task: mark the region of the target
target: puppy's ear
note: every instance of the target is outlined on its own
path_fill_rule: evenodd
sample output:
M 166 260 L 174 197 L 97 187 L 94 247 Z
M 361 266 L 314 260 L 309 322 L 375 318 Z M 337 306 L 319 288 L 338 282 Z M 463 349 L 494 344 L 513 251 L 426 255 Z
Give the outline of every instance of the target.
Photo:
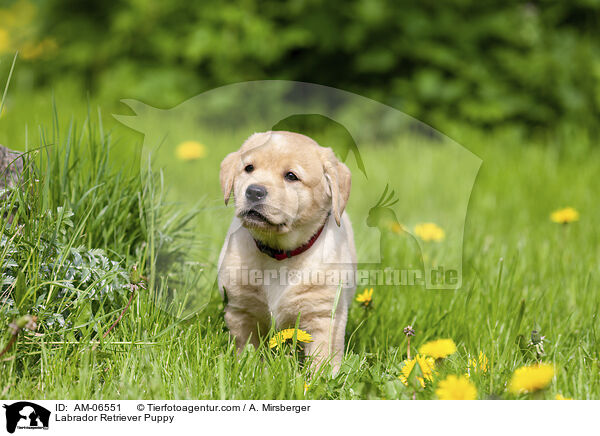
M 225 204 L 227 205 L 232 192 L 235 175 L 236 170 L 240 160 L 239 152 L 236 151 L 229 154 L 225 157 L 221 163 L 220 168 L 220 182 L 222 190 L 224 197 Z
M 341 222 L 341 218 L 347 203 L 350 194 L 351 184 L 351 173 L 347 166 L 338 160 L 331 149 L 327 148 L 324 153 L 323 165 L 325 177 L 329 186 L 332 204 L 332 212 L 337 225 L 340 226 Z

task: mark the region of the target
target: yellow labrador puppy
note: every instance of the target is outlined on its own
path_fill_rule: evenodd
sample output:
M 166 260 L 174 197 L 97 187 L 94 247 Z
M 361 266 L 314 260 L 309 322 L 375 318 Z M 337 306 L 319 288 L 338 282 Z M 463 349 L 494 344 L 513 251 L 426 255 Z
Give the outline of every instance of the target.
M 344 210 L 350 194 L 351 180 L 350 170 L 337 159 L 330 148 L 323 148 L 307 136 L 285 131 L 255 133 L 245 141 L 240 150 L 227 155 L 221 164 L 220 181 L 226 205 L 232 193 L 235 200 L 235 214 L 219 258 L 219 289 L 226 302 L 225 319 L 239 351 L 249 342 L 258 347 L 260 334 L 267 332 L 273 319 L 277 329 L 293 328 L 299 317 L 299 328 L 311 334 L 314 341 L 305 346 L 305 353 L 314 357 L 316 363 L 331 362 L 335 374 L 339 369 L 344 350 L 344 337 L 348 311 L 355 289 L 356 256 L 351 222 Z

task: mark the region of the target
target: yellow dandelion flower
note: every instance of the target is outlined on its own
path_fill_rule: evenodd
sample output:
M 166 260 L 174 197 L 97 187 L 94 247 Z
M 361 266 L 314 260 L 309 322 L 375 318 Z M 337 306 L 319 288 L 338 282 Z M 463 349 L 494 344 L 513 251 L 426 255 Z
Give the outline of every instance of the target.
M 474 384 L 465 376 L 458 377 L 454 375 L 449 375 L 445 380 L 440 381 L 436 390 L 436 394 L 440 400 L 477 400 L 477 390 Z
M 184 141 L 177 146 L 176 151 L 176 155 L 178 159 L 185 161 L 191 161 L 203 158 L 207 155 L 207 149 L 204 145 L 197 141 Z
M 444 230 L 434 223 L 429 222 L 416 225 L 414 230 L 416 235 L 424 241 L 427 242 L 431 241 L 438 242 L 444 240 L 445 236 Z
M 361 303 L 364 307 L 368 307 L 372 301 L 373 289 L 374 288 L 369 288 L 371 289 L 366 289 L 361 293 L 357 295 L 356 300 L 357 302 Z
M 278 347 L 282 344 L 289 340 L 293 340 L 295 333 L 297 342 L 301 342 L 308 343 L 313 340 L 311 335 L 305 331 L 301 330 L 297 330 L 293 328 L 289 328 L 280 331 L 271 338 L 269 344 L 270 348 Z
M 550 217 L 553 222 L 561 224 L 567 224 L 579 220 L 579 212 L 575 209 L 571 207 L 567 207 L 562 209 L 557 210 L 551 213 Z
M 12 47 L 11 40 L 9 32 L 5 29 L 4 28 L 0 28 L 0 54 L 3 54 L 11 51 Z
M 571 398 L 565 397 L 561 394 L 556 394 L 555 400 L 574 400 Z
M 434 373 L 435 366 L 435 362 L 433 358 L 425 356 L 418 355 L 414 358 L 409 360 L 407 359 L 403 361 L 404 365 L 401 370 L 401 374 L 399 378 L 404 385 L 408 387 L 408 379 L 410 375 L 414 369 L 417 362 L 424 377 L 416 377 L 422 387 L 425 387 L 425 380 L 432 381 Z
M 401 224 L 395 221 L 392 221 L 390 225 L 390 230 L 394 233 L 399 234 L 403 234 L 405 233 L 407 229 Z
M 456 352 L 456 345 L 452 339 L 438 339 L 426 343 L 422 345 L 419 349 L 419 353 L 438 359 L 445 358 L 450 355 Z
M 478 358 L 471 358 L 468 360 L 466 377 L 470 377 L 471 371 L 474 373 L 485 373 L 488 371 L 488 367 L 489 361 L 486 355 L 482 352 L 480 352 Z
M 555 369 L 553 365 L 541 363 L 519 368 L 515 371 L 510 382 L 509 387 L 510 392 L 515 394 L 528 393 L 543 389 L 550 383 L 555 374 Z

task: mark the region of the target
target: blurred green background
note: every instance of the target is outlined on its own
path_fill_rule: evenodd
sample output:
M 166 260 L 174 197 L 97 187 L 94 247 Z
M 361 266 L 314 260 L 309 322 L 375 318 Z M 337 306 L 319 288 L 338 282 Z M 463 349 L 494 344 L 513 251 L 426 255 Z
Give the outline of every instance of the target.
M 112 110 L 121 98 L 133 98 L 161 108 L 173 106 L 203 91 L 233 82 L 263 79 L 283 79 L 312 82 L 344 89 L 377 99 L 448 133 L 467 130 L 507 130 L 526 138 L 578 131 L 597 134 L 600 111 L 600 0 L 544 1 L 477 1 L 473 0 L 425 1 L 348 0 L 344 1 L 294 0 L 290 2 L 247 0 L 184 3 L 174 0 L 122 0 L 109 2 L 97 0 L 3 0 L 0 4 L 0 52 L 2 77 L 6 77 L 15 50 L 20 53 L 6 109 L 8 117 L 12 100 L 31 95 L 28 105 L 47 104 L 52 91 L 83 103 L 89 98 Z
M 400 327 L 411 324 L 419 331 L 414 346 L 433 338 L 453 338 L 460 349 L 441 369 L 440 380 L 447 373 L 463 374 L 470 358 L 483 351 L 491 361 L 489 375 L 474 376 L 480 398 L 512 398 L 505 390 L 514 369 L 537 359 L 524 343 L 534 329 L 547 337 L 545 360 L 557 364 L 557 379 L 543 395 L 599 399 L 600 209 L 596 206 L 599 174 L 598 117 L 600 115 L 600 0 L 518 2 L 338 0 L 178 2 L 174 0 L 0 0 L 0 85 L 4 85 L 17 51 L 18 56 L 0 119 L 0 143 L 17 150 L 39 147 L 40 177 L 33 177 L 32 185 L 41 187 L 23 200 L 16 194 L 25 231 L 13 225 L 13 240 L 19 251 L 0 250 L 0 269 L 16 271 L 1 289 L 8 292 L 15 286 L 15 300 L 5 297 L 0 306 L 0 328 L 18 313 L 39 315 L 41 336 L 25 336 L 0 366 L 0 398 L 412 398 L 398 379 L 407 340 Z M 237 135 L 246 122 L 252 129 L 265 129 L 254 121 L 267 117 L 243 94 L 224 103 L 237 106 L 231 113 L 223 103 L 149 112 L 152 134 L 143 136 L 109 115 L 144 115 L 133 99 L 158 108 L 171 108 L 205 91 L 244 80 L 285 79 L 331 86 L 375 99 L 433 126 L 484 160 L 470 197 L 464 230 L 454 231 L 432 198 L 441 198 L 455 207 L 462 205 L 446 192 L 466 174 L 461 168 L 440 181 L 440 174 L 453 168 L 438 154 L 446 139 L 410 119 L 404 125 L 364 110 L 367 103 L 346 104 L 340 136 L 355 128 L 375 140 L 358 141 L 369 174 L 369 187 L 353 166 L 353 196 L 349 208 L 358 242 L 373 239 L 360 228 L 360 212 L 369 212 L 389 181 L 401 200 L 395 208 L 400 223 L 434 222 L 444 227 L 448 241 L 464 241 L 461 260 L 464 265 L 463 292 L 415 292 L 410 286 L 392 290 L 376 286 L 374 301 L 368 312 L 354 302 L 349 324 L 345 376 L 333 380 L 309 381 L 306 367 L 284 351 L 275 356 L 265 347 L 248 353 L 240 365 L 222 317 L 223 306 L 215 288 L 197 284 L 196 271 L 211 271 L 233 211 L 225 207 L 218 186 L 218 164 L 242 140 Z M 128 295 L 115 293 L 115 301 L 89 302 L 90 286 L 80 277 L 61 288 L 63 270 L 53 268 L 51 283 L 39 265 L 53 265 L 55 253 L 76 251 L 96 261 L 99 247 L 126 273 L 136 263 L 155 292 L 141 291 L 99 351 L 89 346 L 111 328 Z M 441 244 L 430 242 L 430 252 L 415 249 L 403 234 L 382 233 L 382 258 L 420 265 L 421 253 L 434 262 L 449 256 Z M 558 225 L 549 219 L 552 211 L 571 205 L 581 213 L 581 221 Z M 144 149 L 159 148 L 154 177 L 139 178 Z M 175 153 L 180 141 L 199 141 L 199 159 L 182 159 Z M 322 144 L 340 146 L 335 126 L 324 121 Z M 182 198 L 190 198 L 198 208 L 186 214 Z M 211 298 L 205 311 L 184 319 Z M 415 155 L 402 159 L 398 146 Z M 267 109 L 282 115 L 281 107 L 272 105 Z M 430 388 L 417 398 L 433 398 Z

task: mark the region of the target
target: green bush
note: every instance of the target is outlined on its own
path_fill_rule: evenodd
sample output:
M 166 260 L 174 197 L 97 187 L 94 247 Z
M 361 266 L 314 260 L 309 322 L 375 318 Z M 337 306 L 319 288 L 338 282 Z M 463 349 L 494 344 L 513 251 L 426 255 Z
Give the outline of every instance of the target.
M 600 114 L 600 27 L 597 22 L 600 5 L 598 0 L 576 0 L 568 2 L 539 1 L 535 2 L 454 0 L 443 2 L 428 0 L 420 2 L 375 0 L 322 1 L 296 0 L 290 2 L 247 0 L 184 3 L 173 0 L 123 0 L 115 2 L 64 0 L 50 0 L 38 3 L 41 22 L 36 25 L 38 41 L 55 41 L 56 49 L 35 60 L 35 82 L 44 85 L 66 75 L 106 98 L 141 98 L 154 105 L 169 106 L 209 88 L 239 81 L 262 79 L 285 79 L 314 82 L 349 90 L 379 99 L 439 128 L 452 123 L 467 124 L 484 128 L 508 126 L 530 131 L 551 128 L 563 124 L 593 128 Z
M 121 153 L 120 166 L 113 157 L 115 153 L 110 134 L 104 132 L 102 121 L 85 120 L 80 130 L 73 121 L 64 131 L 56 115 L 51 129 L 39 128 L 39 148 L 26 152 L 24 170 L 16 185 L 0 191 L 0 323 L 26 314 L 38 316 L 41 331 L 60 335 L 86 332 L 91 335 L 105 332 L 132 295 L 132 284 L 139 284 L 141 275 L 147 276 L 149 287 L 156 282 L 163 284 L 159 292 L 173 292 L 171 288 L 195 285 L 185 274 L 184 255 L 194 242 L 189 225 L 196 211 L 185 212 L 178 209 L 160 184 L 161 177 L 151 172 L 142 176 L 138 166 L 131 167 Z M 180 274 L 167 284 L 165 279 L 175 272 Z M 135 274 L 132 265 L 137 265 Z

